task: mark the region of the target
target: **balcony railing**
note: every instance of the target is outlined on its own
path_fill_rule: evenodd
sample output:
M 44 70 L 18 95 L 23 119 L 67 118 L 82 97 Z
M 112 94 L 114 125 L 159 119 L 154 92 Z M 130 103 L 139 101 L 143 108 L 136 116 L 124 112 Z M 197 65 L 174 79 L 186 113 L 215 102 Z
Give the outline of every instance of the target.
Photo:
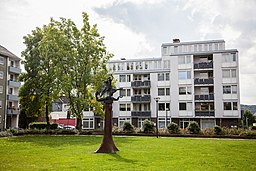
M 215 116 L 215 112 L 213 110 L 207 111 L 196 110 L 195 112 L 195 116 Z
M 21 73 L 21 69 L 19 68 L 14 67 L 10 66 L 9 65 L 8 70 L 11 74 L 12 73 L 20 74 Z
M 149 103 L 151 100 L 151 96 L 149 95 L 145 95 L 143 96 L 133 96 L 131 97 L 131 101 L 134 103 Z
M 18 115 L 19 114 L 19 110 L 15 109 L 12 109 L 8 108 L 7 110 L 7 114 L 10 115 Z
M 151 82 L 149 81 L 132 81 L 131 83 L 131 87 L 134 88 L 150 88 L 151 86 Z
M 194 64 L 194 69 L 206 69 L 213 68 L 213 62 L 211 61 L 209 62 L 205 62 Z
M 17 81 L 12 80 L 8 80 L 8 85 L 14 87 L 20 87 L 21 85 L 21 83 Z
M 213 78 L 204 79 L 196 78 L 195 77 L 194 84 L 213 84 L 214 82 Z
M 195 99 L 196 101 L 199 100 L 199 101 L 204 100 L 202 101 L 209 100 L 214 100 L 214 94 L 209 94 L 207 95 L 195 95 Z
M 132 117 L 150 117 L 151 115 L 151 111 L 132 111 L 131 114 Z
M 18 95 L 16 95 L 8 94 L 7 96 L 7 100 L 12 101 L 18 101 L 19 100 Z

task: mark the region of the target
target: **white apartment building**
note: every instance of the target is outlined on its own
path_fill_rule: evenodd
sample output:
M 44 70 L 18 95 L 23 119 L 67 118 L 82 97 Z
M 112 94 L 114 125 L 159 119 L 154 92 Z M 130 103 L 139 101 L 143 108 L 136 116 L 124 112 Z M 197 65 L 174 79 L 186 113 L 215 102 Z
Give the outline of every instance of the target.
M 2 46 L 0 44 L 0 131 L 5 129 L 8 128 L 18 128 L 19 112 L 18 94 L 21 84 L 18 80 L 18 77 L 21 72 L 20 65 L 20 63 L 21 59 Z
M 225 44 L 224 40 L 195 41 L 189 42 L 182 42 L 178 39 L 173 39 L 173 43 L 163 43 L 161 47 L 161 58 L 133 59 L 112 60 L 108 62 L 108 67 L 117 79 L 116 86 L 123 89 L 120 93 L 124 97 L 113 103 L 113 124 L 121 127 L 125 121 L 131 122 L 135 127 L 141 127 L 144 120 L 149 119 L 155 122 L 158 113 L 158 127 L 165 128 L 168 123 L 173 122 L 177 123 L 181 128 L 185 128 L 190 121 L 197 121 L 201 128 L 211 128 L 217 125 L 230 127 L 231 126 L 238 126 L 241 117 L 240 106 L 239 75 L 238 51 L 235 49 L 225 49 Z M 157 104 L 155 97 L 161 97 Z M 120 95 L 116 92 L 116 96 Z

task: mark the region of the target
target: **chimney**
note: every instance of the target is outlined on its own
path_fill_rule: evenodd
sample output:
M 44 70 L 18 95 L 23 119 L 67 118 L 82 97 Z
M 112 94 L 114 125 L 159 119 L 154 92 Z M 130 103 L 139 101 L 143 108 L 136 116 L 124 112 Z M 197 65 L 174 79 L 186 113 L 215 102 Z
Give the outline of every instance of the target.
M 173 39 L 173 43 L 180 43 L 180 39 Z

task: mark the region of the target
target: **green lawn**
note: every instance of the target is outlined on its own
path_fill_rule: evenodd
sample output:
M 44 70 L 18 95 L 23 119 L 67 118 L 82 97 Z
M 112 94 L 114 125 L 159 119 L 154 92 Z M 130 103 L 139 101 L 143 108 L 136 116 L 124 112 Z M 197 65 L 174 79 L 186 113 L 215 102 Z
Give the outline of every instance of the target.
M 256 140 L 240 140 L 218 139 L 169 138 L 141 137 L 114 137 L 115 142 L 120 151 L 115 154 L 95 154 L 94 152 L 100 145 L 102 137 L 92 136 L 26 136 L 24 137 L 0 138 L 0 170 L 27 170 L 116 170 L 175 170 L 179 171 L 190 170 L 194 170 L 198 171 L 205 170 L 247 170 L 256 170 Z

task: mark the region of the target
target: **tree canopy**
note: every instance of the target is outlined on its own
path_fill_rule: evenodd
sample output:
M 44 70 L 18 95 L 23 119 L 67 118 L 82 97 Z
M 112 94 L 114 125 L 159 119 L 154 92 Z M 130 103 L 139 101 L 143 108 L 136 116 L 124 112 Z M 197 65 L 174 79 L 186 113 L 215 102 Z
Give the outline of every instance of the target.
M 108 72 L 106 67 L 106 63 L 113 55 L 107 52 L 106 47 L 103 42 L 104 38 L 98 32 L 96 25 L 90 26 L 89 17 L 86 13 L 82 13 L 83 25 L 80 30 L 71 19 L 61 18 L 59 21 L 51 19 L 49 24 L 45 25 L 41 28 L 37 28 L 31 32 L 33 33 L 24 37 L 26 48 L 22 53 L 22 55 L 25 59 L 24 64 L 26 72 L 22 74 L 21 79 L 25 82 L 20 92 L 21 102 L 25 109 L 34 103 L 29 99 L 36 99 L 37 101 L 34 110 L 38 111 L 45 105 L 46 118 L 48 116 L 51 104 L 59 95 L 66 95 L 70 100 L 70 111 L 76 116 L 78 121 L 77 124 L 78 129 L 81 130 L 83 114 L 83 110 L 90 107 L 93 107 L 94 113 L 103 114 L 102 105 L 95 100 L 94 93 L 102 87 L 103 80 L 105 80 Z

